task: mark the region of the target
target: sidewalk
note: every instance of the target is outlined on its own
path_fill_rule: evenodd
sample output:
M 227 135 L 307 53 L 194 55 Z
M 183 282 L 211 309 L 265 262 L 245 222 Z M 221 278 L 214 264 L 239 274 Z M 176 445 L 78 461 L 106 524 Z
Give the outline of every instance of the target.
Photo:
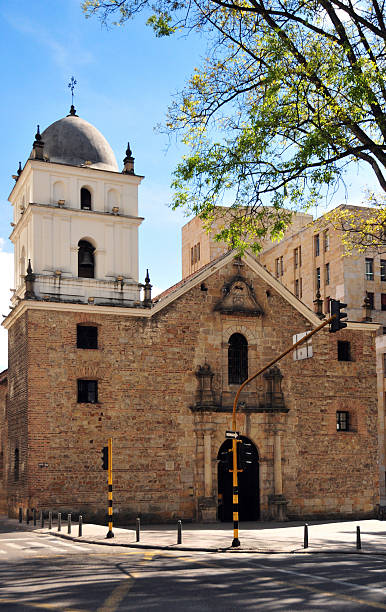
M 239 533 L 241 547 L 232 549 L 233 531 L 232 524 L 182 524 L 182 544 L 177 545 L 177 525 L 141 525 L 140 542 L 136 542 L 135 528 L 113 528 L 114 538 L 106 539 L 107 527 L 93 524 L 83 524 L 83 536 L 78 538 L 78 524 L 73 523 L 71 536 L 67 532 L 67 522 L 62 522 L 62 531 L 58 533 L 56 521 L 50 531 L 46 526 L 42 529 L 38 526 L 19 524 L 17 520 L 1 517 L 0 522 L 16 529 L 33 530 L 39 533 L 49 534 L 67 539 L 108 546 L 121 546 L 135 548 L 205 552 L 262 553 L 350 553 L 386 555 L 386 522 L 375 520 L 332 522 L 308 522 L 308 530 L 309 548 L 303 549 L 304 524 L 298 522 L 278 523 L 242 523 Z M 360 527 L 362 549 L 356 550 L 356 526 Z

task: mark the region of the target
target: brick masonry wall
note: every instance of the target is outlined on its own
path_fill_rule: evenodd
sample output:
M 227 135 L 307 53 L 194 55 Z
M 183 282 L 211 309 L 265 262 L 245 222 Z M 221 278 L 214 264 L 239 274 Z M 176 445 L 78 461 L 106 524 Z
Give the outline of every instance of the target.
M 21 480 L 17 489 L 10 489 L 10 505 L 22 502 L 30 506 L 105 514 L 107 497 L 106 474 L 101 468 L 101 448 L 113 437 L 114 508 L 127 518 L 140 514 L 147 520 L 200 519 L 199 502 L 205 496 L 203 432 L 208 426 L 212 431 L 211 457 L 213 500 L 217 500 L 217 454 L 231 421 L 230 414 L 221 411 L 193 412 L 198 386 L 195 370 L 206 362 L 214 373 L 214 390 L 217 403 L 233 397 L 237 387 L 227 381 L 227 353 L 229 336 L 236 332 L 243 333 L 249 344 L 249 373 L 261 367 L 291 344 L 293 335 L 310 329 L 310 324 L 280 295 L 245 266 L 242 272 L 253 285 L 264 316 L 225 315 L 212 310 L 222 295 L 222 287 L 237 273 L 231 262 L 205 279 L 206 291 L 201 290 L 201 282 L 149 319 L 118 315 L 71 312 L 30 309 L 28 315 L 17 320 L 10 331 L 13 392 L 10 420 L 10 436 L 26 439 L 26 362 L 28 366 L 28 465 L 28 493 Z M 269 497 L 273 492 L 273 435 L 275 427 L 281 430 L 283 484 L 289 515 L 298 517 L 371 514 L 379 500 L 376 378 L 374 337 L 372 332 L 345 330 L 340 337 L 352 342 L 353 362 L 337 361 L 337 336 L 323 331 L 313 339 L 314 358 L 298 361 L 287 355 L 279 365 L 284 378 L 282 385 L 288 414 L 256 413 L 238 415 L 238 428 L 255 443 L 260 457 L 260 498 L 262 518 L 270 517 Z M 99 350 L 76 349 L 76 323 L 97 324 L 99 332 Z M 97 404 L 77 403 L 77 378 L 98 379 L 99 395 Z M 337 409 L 350 411 L 353 428 L 348 432 L 336 432 L 336 413 Z M 253 381 L 245 397 L 248 404 L 256 403 L 256 393 L 264 391 L 264 380 Z M 28 335 L 28 357 L 25 349 Z

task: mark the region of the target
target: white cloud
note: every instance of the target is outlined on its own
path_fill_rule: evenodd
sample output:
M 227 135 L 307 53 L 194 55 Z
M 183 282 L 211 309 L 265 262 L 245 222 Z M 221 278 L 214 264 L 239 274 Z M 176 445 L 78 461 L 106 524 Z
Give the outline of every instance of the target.
M 3 250 L 4 246 L 4 239 L 0 238 L 0 315 L 5 315 L 9 313 L 10 299 L 11 295 L 10 290 L 13 286 L 14 281 L 13 276 L 13 254 Z M 0 327 L 0 372 L 8 367 L 8 346 L 7 331 L 2 327 Z

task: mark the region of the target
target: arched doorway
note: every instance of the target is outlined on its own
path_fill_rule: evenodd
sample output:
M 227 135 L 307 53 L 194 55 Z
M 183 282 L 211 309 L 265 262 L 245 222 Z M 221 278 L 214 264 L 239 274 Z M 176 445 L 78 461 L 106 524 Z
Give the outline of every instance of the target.
M 240 436 L 241 442 L 236 443 L 239 446 L 243 445 L 243 450 L 248 452 L 248 462 L 242 472 L 238 472 L 239 504 L 239 521 L 251 521 L 258 520 L 260 516 L 259 473 L 259 461 L 258 452 L 254 444 L 246 436 Z M 217 457 L 218 461 L 218 473 L 219 519 L 222 521 L 233 521 L 233 501 L 232 472 L 228 471 L 230 466 L 229 461 L 233 454 L 228 452 L 232 447 L 232 440 L 228 439 L 221 446 Z

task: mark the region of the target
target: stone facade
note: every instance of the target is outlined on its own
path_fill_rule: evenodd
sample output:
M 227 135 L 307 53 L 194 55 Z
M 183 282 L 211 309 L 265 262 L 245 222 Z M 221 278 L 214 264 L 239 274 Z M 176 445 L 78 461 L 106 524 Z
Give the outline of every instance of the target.
M 228 341 L 233 333 L 243 334 L 248 343 L 248 373 L 253 373 L 291 345 L 294 335 L 316 327 L 320 320 L 248 254 L 241 265 L 230 252 L 160 299 L 149 309 L 108 307 L 22 300 L 5 321 L 9 332 L 8 469 L 5 475 L 9 513 L 14 515 L 18 507 L 82 512 L 87 516 L 106 513 L 106 473 L 101 468 L 101 449 L 113 437 L 114 507 L 123 517 L 143 516 L 146 520 L 216 520 L 218 508 L 218 453 L 231 420 L 231 405 L 238 385 L 228 384 Z M 374 345 L 376 326 L 351 323 L 344 335 L 351 342 L 353 361 L 337 361 L 337 337 L 324 330 L 313 336 L 313 357 L 297 361 L 290 354 L 280 362 L 282 402 L 275 406 L 266 402 L 267 380 L 263 376 L 252 383 L 240 399 L 236 427 L 254 444 L 258 452 L 260 477 L 253 485 L 259 489 L 260 519 L 277 518 L 277 502 L 284 503 L 289 517 L 346 516 L 373 516 L 379 501 L 379 464 L 378 415 Z M 223 310 L 217 306 L 234 279 L 251 287 L 261 311 Z M 76 349 L 76 325 L 82 323 L 98 327 L 98 349 Z M 77 403 L 77 379 L 98 380 L 98 403 Z M 350 414 L 351 431 L 336 431 L 336 410 L 347 410 Z M 19 475 L 15 481 L 14 449 L 19 449 Z

